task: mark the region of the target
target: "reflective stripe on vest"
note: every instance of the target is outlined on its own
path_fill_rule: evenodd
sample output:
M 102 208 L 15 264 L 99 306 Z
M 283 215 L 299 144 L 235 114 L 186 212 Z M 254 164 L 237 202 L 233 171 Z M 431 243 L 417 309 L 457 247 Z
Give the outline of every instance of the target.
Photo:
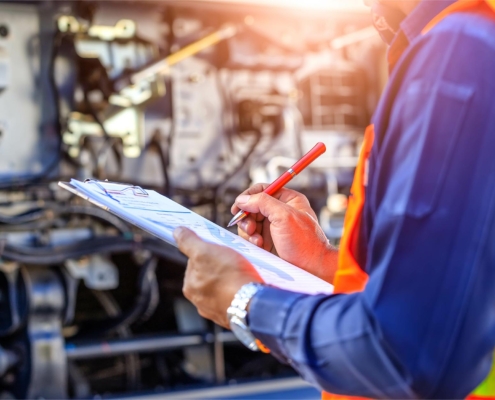
M 360 223 L 365 200 L 368 169 L 368 160 L 374 141 L 374 126 L 369 126 L 366 131 L 362 150 L 356 169 L 344 225 L 344 231 L 339 250 L 338 269 L 335 277 L 334 284 L 336 293 L 349 293 L 362 291 L 368 281 L 368 277 L 357 261 L 358 242 L 360 235 Z M 427 25 L 421 34 L 426 34 L 442 20 L 453 13 L 466 12 L 483 15 L 495 21 L 495 0 L 459 0 L 439 14 Z M 495 360 L 492 369 L 484 381 L 468 398 L 472 400 L 481 399 L 495 399 Z M 324 400 L 355 400 L 363 398 L 329 394 L 324 392 L 322 396 Z

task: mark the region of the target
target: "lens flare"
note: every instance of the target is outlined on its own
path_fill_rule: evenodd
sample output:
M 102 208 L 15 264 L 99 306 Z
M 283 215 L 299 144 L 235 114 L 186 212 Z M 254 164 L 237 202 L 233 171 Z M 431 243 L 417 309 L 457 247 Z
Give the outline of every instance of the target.
M 352 10 L 365 10 L 366 8 L 363 3 L 363 0 L 289 0 L 279 1 L 277 0 L 274 2 L 281 3 L 281 5 L 295 7 L 313 9 L 322 9 L 320 10 L 329 9 Z
M 362 0 L 213 0 L 216 1 L 226 3 L 251 4 L 255 5 L 276 6 L 287 8 L 295 8 L 313 10 L 330 10 L 353 11 L 368 11 Z

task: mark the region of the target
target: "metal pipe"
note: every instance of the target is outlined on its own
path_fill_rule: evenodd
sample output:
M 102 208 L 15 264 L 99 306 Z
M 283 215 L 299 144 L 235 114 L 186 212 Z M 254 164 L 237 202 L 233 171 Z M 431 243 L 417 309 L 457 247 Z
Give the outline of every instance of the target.
M 215 339 L 215 335 L 211 333 L 203 333 L 199 334 L 181 335 L 136 338 L 128 339 L 116 339 L 103 342 L 81 342 L 67 343 L 65 348 L 67 359 L 73 360 L 112 357 L 132 353 L 146 353 L 173 350 L 187 347 L 214 343 Z M 237 341 L 234 335 L 230 332 L 223 332 L 217 336 L 217 340 L 223 342 L 233 342 Z
M 208 48 L 213 46 L 222 41 L 230 38 L 234 36 L 238 33 L 238 28 L 233 25 L 227 25 L 219 30 L 210 34 L 203 38 L 197 41 L 192 43 L 161 60 L 147 67 L 143 70 L 134 74 L 130 78 L 130 85 L 136 85 L 143 81 L 153 79 L 158 75 L 168 72 L 170 67 Z M 125 88 L 119 88 L 120 84 L 117 84 L 117 89 L 122 90 Z

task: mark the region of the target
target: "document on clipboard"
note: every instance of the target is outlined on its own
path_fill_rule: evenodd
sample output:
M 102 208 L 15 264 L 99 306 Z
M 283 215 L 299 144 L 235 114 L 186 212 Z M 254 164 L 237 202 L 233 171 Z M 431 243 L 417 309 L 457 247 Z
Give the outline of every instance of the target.
M 153 235 L 177 247 L 173 234 L 174 229 L 182 225 L 192 230 L 203 240 L 232 248 L 249 260 L 267 284 L 291 291 L 312 294 L 324 293 L 329 294 L 333 292 L 332 285 L 307 272 L 256 246 L 235 234 L 217 225 L 166 197 L 152 190 L 146 190 L 138 186 L 89 179 L 83 182 L 73 179 L 69 182 L 59 182 L 59 186 L 89 201 L 95 205 L 119 217 Z

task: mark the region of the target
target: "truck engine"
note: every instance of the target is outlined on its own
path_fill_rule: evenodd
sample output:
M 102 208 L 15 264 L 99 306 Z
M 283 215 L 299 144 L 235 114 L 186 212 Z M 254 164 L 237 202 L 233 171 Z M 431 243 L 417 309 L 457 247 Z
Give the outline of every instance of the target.
M 305 6 L 305 2 L 192 0 L 132 1 L 45 1 L 0 1 L 0 398 L 67 398 L 142 397 L 155 393 L 172 394 L 185 390 L 295 377 L 297 373 L 268 354 L 254 353 L 243 347 L 232 333 L 202 318 L 181 293 L 187 259 L 174 247 L 58 188 L 58 180 L 95 178 L 135 184 L 155 190 L 223 227 L 232 217 L 230 209 L 237 195 L 256 182 L 271 182 L 319 141 L 325 143 L 328 152 L 288 185 L 308 197 L 330 242 L 339 245 L 346 204 L 363 135 L 385 82 L 384 49 L 359 1 L 317 2 L 322 7 Z

